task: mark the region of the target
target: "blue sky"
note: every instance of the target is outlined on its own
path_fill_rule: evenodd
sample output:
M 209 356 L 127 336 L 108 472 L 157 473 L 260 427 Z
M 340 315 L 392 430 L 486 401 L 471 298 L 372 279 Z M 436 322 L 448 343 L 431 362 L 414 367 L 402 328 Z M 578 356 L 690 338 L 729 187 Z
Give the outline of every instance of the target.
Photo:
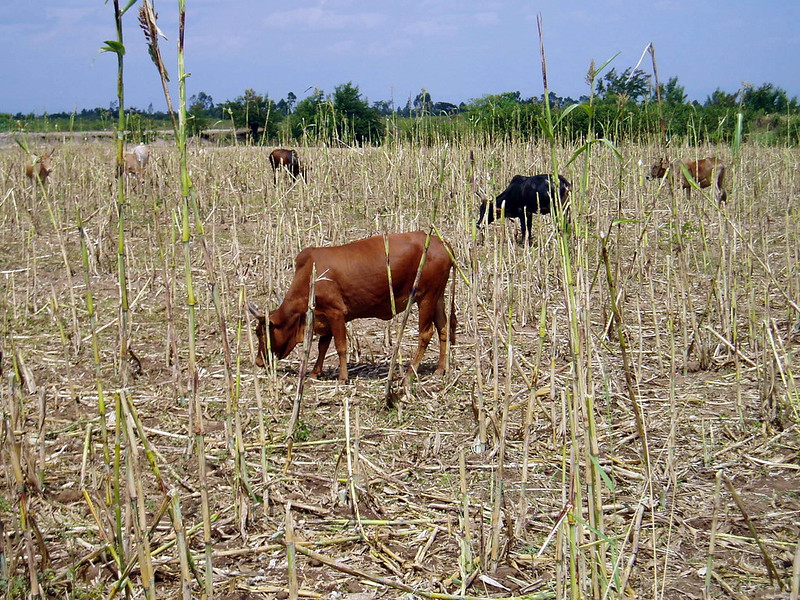
M 592 58 L 598 65 L 618 54 L 611 64 L 618 72 L 636 65 L 647 43 L 654 43 L 661 81 L 676 75 L 690 97 L 702 101 L 717 88 L 734 93 L 745 81 L 755 85 L 770 83 L 800 97 L 800 2 L 793 0 L 598 0 L 594 1 L 442 0 L 372 1 L 354 0 L 296 0 L 280 2 L 248 0 L 187 0 L 186 52 L 188 95 L 203 91 L 219 102 L 237 97 L 249 87 L 278 101 L 292 91 L 301 99 L 316 87 L 330 93 L 339 84 L 352 81 L 369 101 L 392 100 L 400 107 L 425 87 L 435 101 L 459 102 L 495 93 L 519 90 L 524 98 L 543 93 L 536 16 L 542 13 L 550 89 L 559 95 L 577 97 L 589 93 L 585 77 Z M 116 58 L 99 50 L 104 41 L 115 37 L 112 3 L 101 0 L 0 1 L 0 56 L 5 57 L 0 95 L 0 112 L 55 112 L 109 105 L 116 97 Z M 138 4 L 124 16 L 126 106 L 146 109 L 151 102 L 157 110 L 165 106 L 157 73 L 149 58 L 137 20 Z M 173 80 L 172 91 L 176 102 L 177 1 L 156 1 L 159 24 L 168 39 L 160 42 Z M 651 64 L 648 56 L 641 66 L 650 73 Z

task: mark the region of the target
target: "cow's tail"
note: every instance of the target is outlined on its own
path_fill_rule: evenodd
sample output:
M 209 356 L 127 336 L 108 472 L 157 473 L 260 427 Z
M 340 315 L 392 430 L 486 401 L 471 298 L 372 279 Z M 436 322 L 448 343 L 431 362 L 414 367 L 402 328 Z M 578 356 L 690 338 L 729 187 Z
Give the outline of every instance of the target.
M 724 178 L 726 169 L 724 164 L 720 163 L 718 167 L 716 184 L 719 195 L 718 201 L 721 203 L 726 202 L 727 198 L 727 195 L 723 187 Z
M 451 306 L 448 320 L 449 324 L 449 344 L 452 345 L 456 343 L 456 331 L 457 321 L 455 309 L 455 291 L 457 275 L 455 268 L 455 261 L 451 266 L 452 283 L 451 284 Z

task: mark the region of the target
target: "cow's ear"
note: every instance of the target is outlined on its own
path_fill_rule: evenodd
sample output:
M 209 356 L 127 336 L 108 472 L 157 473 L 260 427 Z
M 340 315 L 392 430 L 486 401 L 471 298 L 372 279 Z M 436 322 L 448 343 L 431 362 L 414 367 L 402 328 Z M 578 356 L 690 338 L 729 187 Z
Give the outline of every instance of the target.
M 248 309 L 252 315 L 260 321 L 265 321 L 265 316 L 250 300 L 247 301 Z

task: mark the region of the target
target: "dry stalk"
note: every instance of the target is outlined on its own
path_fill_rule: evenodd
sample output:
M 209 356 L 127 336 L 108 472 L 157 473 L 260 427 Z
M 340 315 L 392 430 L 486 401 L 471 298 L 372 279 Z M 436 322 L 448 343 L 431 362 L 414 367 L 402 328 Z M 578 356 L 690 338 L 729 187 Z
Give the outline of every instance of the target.
M 634 378 L 627 354 L 627 342 L 622 314 L 616 302 L 617 292 L 610 265 L 605 236 L 601 241 L 601 253 L 606 269 L 606 274 L 612 310 L 616 318 L 618 339 L 622 360 L 628 398 L 635 416 L 637 431 L 641 446 L 642 460 L 648 480 L 652 487 L 652 478 L 650 458 L 644 417 L 635 391 Z
M 790 595 L 790 600 L 798 600 L 800 597 L 800 542 L 797 543 L 792 568 L 792 575 Z
M 146 597 L 150 599 L 156 597 L 155 578 L 151 555 L 149 538 L 147 534 L 147 518 L 144 503 L 144 493 L 141 474 L 139 470 L 139 451 L 131 415 L 126 409 L 128 404 L 127 395 L 123 390 L 121 404 L 125 419 L 125 427 L 124 431 L 128 449 L 128 454 L 126 462 L 126 475 L 128 492 L 133 511 L 134 543 L 137 551 L 141 577 L 141 584 L 144 589 Z
M 490 526 L 491 533 L 489 562 L 484 563 L 490 572 L 495 571 L 501 557 L 501 546 L 500 535 L 503 522 L 501 510 L 505 502 L 505 470 L 506 438 L 509 415 L 509 407 L 511 400 L 511 376 L 514 359 L 513 348 L 513 332 L 511 310 L 513 305 L 509 303 L 509 310 L 507 328 L 507 351 L 505 389 L 503 396 L 502 409 L 499 428 L 497 432 L 498 439 L 497 446 L 497 463 L 494 475 L 493 504 Z M 513 540 L 508 539 L 502 546 L 507 547 Z M 495 378 L 495 396 L 497 392 L 497 372 Z
M 723 477 L 726 486 L 744 519 L 753 540 L 758 546 L 767 569 L 767 573 L 771 583 L 774 581 L 777 582 L 778 587 L 782 592 L 784 588 L 783 582 L 777 570 L 767 549 L 757 531 L 731 480 L 727 477 Z
M 8 437 L 6 442 L 17 492 L 17 502 L 18 516 L 24 542 L 23 547 L 27 562 L 31 597 L 38 599 L 42 597 L 38 576 L 40 566 L 37 561 L 33 540 L 34 534 L 33 516 L 30 512 L 29 481 L 28 476 L 33 465 L 28 464 L 24 465 L 26 452 L 17 432 L 22 430 L 18 405 L 22 405 L 21 389 L 17 383 L 21 381 L 20 370 L 20 362 L 16 351 L 14 351 L 14 369 L 9 379 L 8 410 L 4 417 L 4 427 Z
M 351 508 L 353 515 L 363 539 L 368 540 L 360 517 L 358 488 L 360 484 L 359 465 L 359 447 L 358 416 L 356 418 L 355 442 L 352 439 L 350 417 L 350 399 L 348 394 L 343 394 L 343 400 L 346 460 L 347 459 L 348 488 L 350 499 Z M 358 415 L 358 404 L 356 404 L 356 414 Z
M 459 572 L 461 583 L 460 593 L 464 594 L 466 590 L 466 583 L 469 573 L 473 568 L 472 537 L 470 522 L 470 507 L 466 475 L 466 465 L 465 450 L 461 448 L 459 454 L 459 474 L 461 505 L 461 511 L 459 515 L 461 535 L 458 536 L 459 550 Z
M 180 581 L 180 596 L 182 600 L 192 600 L 192 580 L 189 567 L 191 558 L 187 542 L 187 537 L 180 507 L 180 497 L 174 490 L 170 493 L 171 501 L 171 510 L 173 517 L 173 525 L 180 567 L 181 578 Z
M 286 437 L 287 449 L 287 457 L 284 472 L 287 472 L 291 463 L 292 449 L 294 441 L 294 434 L 300 411 L 300 406 L 305 384 L 307 367 L 312 344 L 314 329 L 314 314 L 316 298 L 315 293 L 315 286 L 317 279 L 315 262 L 313 263 L 309 283 L 309 292 L 305 323 L 305 328 L 302 353 L 292 411 L 287 427 Z
M 258 376 L 254 376 L 252 380 L 258 415 L 257 425 L 258 429 L 258 447 L 260 451 L 261 480 L 262 488 L 262 505 L 265 509 L 269 504 L 269 472 L 267 460 L 268 448 L 267 434 L 268 430 L 265 425 L 264 403 L 261 386 Z M 240 290 L 239 301 L 240 312 L 244 312 L 247 323 L 247 347 L 249 351 L 249 356 L 256 356 L 255 343 L 253 335 L 253 328 L 250 322 L 250 311 L 244 309 L 248 302 L 245 289 L 243 285 Z M 268 372 L 273 375 L 274 358 L 268 348 Z M 249 447 L 245 443 L 244 452 Z
M 406 307 L 403 313 L 397 335 L 397 339 L 393 349 L 392 355 L 390 360 L 385 391 L 385 399 L 387 406 L 392 407 L 396 405 L 395 401 L 397 396 L 392 390 L 393 376 L 397 363 L 404 331 L 412 308 L 415 300 L 415 293 L 419 284 L 426 260 L 431 238 L 433 231 L 432 227 L 427 231 L 423 250 L 413 285 L 410 292 Z M 435 204 L 433 219 L 435 219 L 436 213 L 436 206 Z M 410 378 L 410 372 L 408 377 L 403 380 L 407 382 Z
M 720 492 L 721 488 L 721 483 L 723 476 L 722 471 L 717 471 L 715 478 L 714 495 L 714 509 L 709 539 L 709 543 L 708 554 L 706 563 L 705 586 L 705 591 L 706 597 L 710 597 L 711 591 L 711 579 L 714 568 L 714 556 L 719 519 L 721 496 Z
M 284 536 L 287 561 L 288 580 L 289 600 L 297 600 L 298 596 L 298 583 L 296 561 L 295 541 L 293 520 L 291 508 L 291 503 L 287 503 L 285 510 L 285 531 Z
M 344 573 L 371 581 L 375 583 L 433 600 L 487 600 L 480 597 L 468 595 L 455 595 L 433 592 L 429 592 L 415 588 L 398 581 L 376 575 L 351 567 L 322 554 L 309 549 L 300 544 L 295 544 L 295 550 L 299 553 Z M 554 592 L 543 592 L 525 596 L 529 600 L 547 600 L 554 597 Z M 495 600 L 511 600 L 509 599 L 499 598 Z

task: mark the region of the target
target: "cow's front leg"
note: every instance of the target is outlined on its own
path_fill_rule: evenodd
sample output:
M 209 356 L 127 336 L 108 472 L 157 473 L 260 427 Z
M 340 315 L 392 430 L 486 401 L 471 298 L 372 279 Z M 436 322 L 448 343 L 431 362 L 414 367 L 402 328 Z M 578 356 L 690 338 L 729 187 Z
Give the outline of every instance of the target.
M 320 335 L 318 346 L 318 356 L 315 364 L 309 375 L 312 377 L 318 377 L 321 373 L 325 357 L 332 338 L 331 334 Z
M 343 382 L 348 380 L 347 359 L 347 336 L 345 323 L 343 319 L 330 319 L 330 326 L 335 346 L 339 359 L 339 368 L 338 381 Z
M 525 211 L 520 219 L 521 229 L 521 235 L 520 244 L 531 243 L 531 234 L 533 222 L 533 213 Z

